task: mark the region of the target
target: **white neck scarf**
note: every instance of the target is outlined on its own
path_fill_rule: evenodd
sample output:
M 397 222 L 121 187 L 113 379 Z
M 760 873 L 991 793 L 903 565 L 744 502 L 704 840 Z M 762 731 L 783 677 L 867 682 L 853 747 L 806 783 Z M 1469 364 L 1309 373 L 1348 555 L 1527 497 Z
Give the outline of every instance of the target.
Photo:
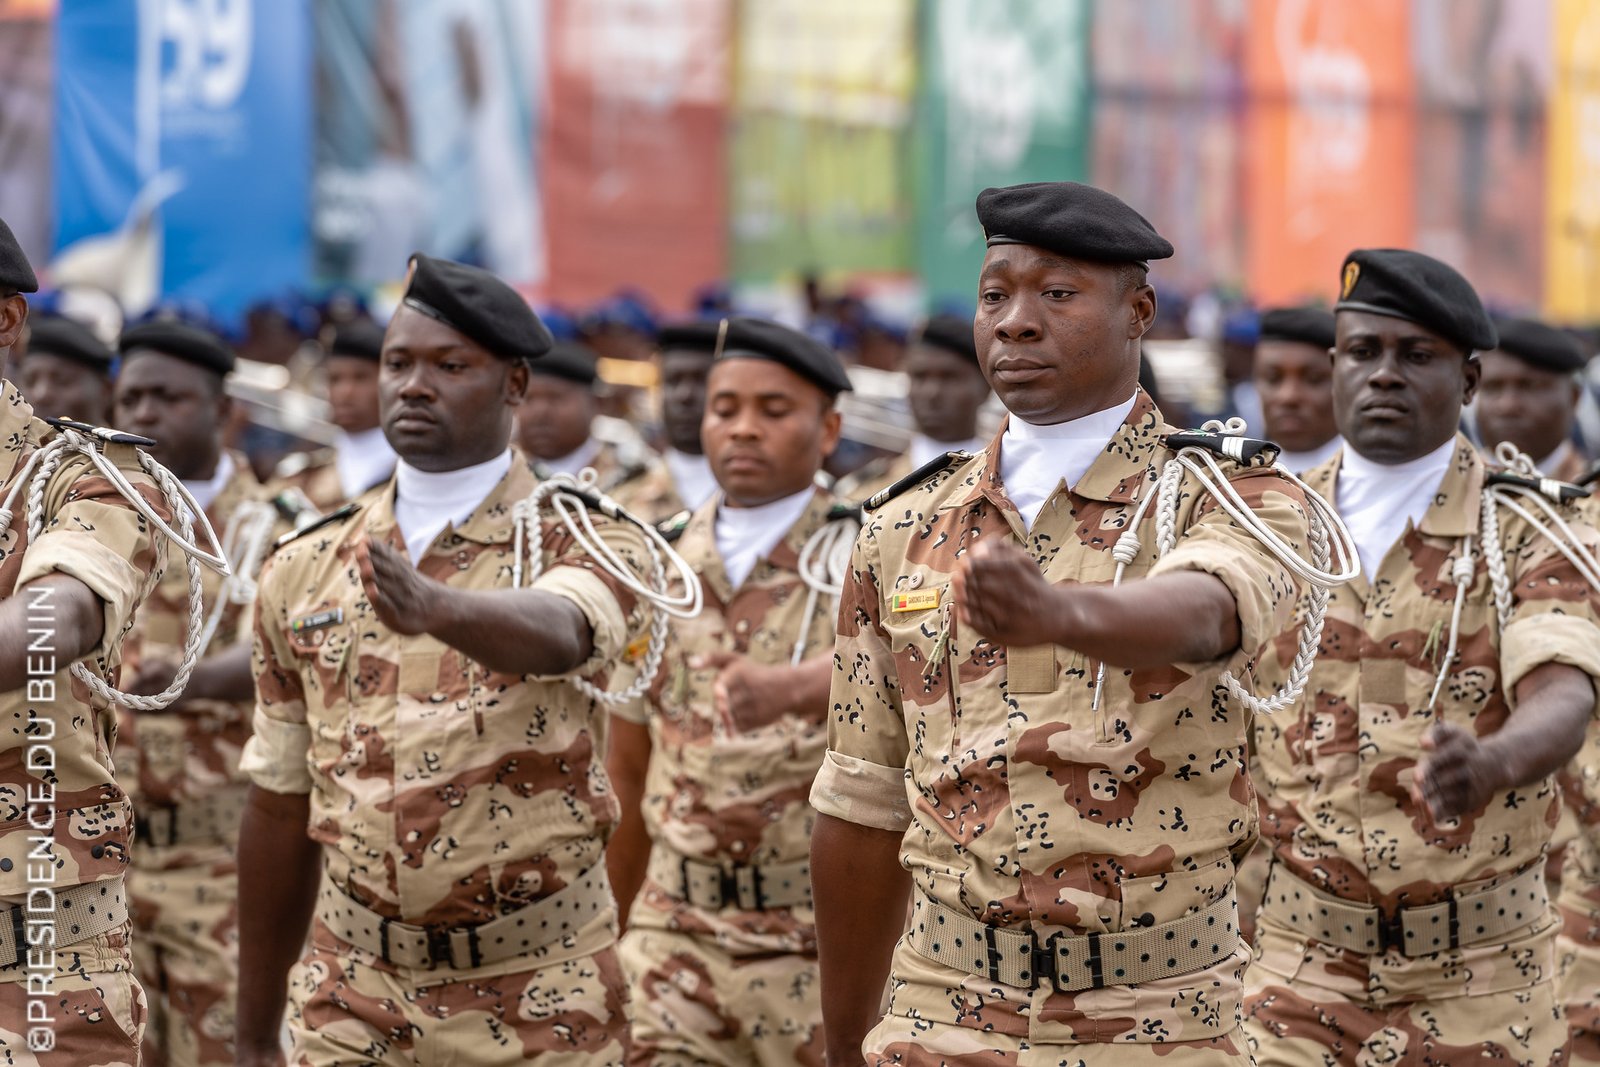
M 703 455 L 692 455 L 668 447 L 663 457 L 676 489 L 686 508 L 692 511 L 696 510 L 708 500 L 718 487 L 707 458 Z
M 1343 446 L 1343 438 L 1336 434 L 1331 440 L 1319 447 L 1303 452 L 1281 451 L 1278 462 L 1295 474 L 1303 474 L 1327 461 Z
M 383 433 L 382 427 L 349 434 L 339 431 L 335 443 L 335 467 L 343 494 L 348 500 L 387 479 L 395 467 L 398 458 Z
M 219 456 L 213 475 L 208 479 L 184 480 L 183 485 L 194 498 L 202 510 L 207 510 L 233 477 L 236 469 L 233 460 L 227 452 L 223 451 Z
M 483 463 L 451 471 L 429 472 L 412 467 L 402 460 L 397 463 L 395 475 L 396 485 L 395 516 L 413 564 L 417 563 L 430 545 L 447 526 L 458 525 L 465 521 L 494 489 L 510 469 L 512 459 L 510 449 Z
M 763 505 L 747 508 L 729 507 L 725 500 L 718 504 L 714 527 L 716 546 L 731 584 L 736 589 L 743 584 L 759 560 L 767 556 L 782 540 L 804 513 L 816 490 L 808 487 L 798 493 Z
M 579 448 L 564 456 L 551 459 L 540 459 L 535 462 L 552 474 L 565 473 L 575 477 L 585 468 L 591 466 L 601 450 L 601 443 L 591 436 Z
M 1121 404 L 1066 422 L 1041 426 L 1028 423 L 1013 415 L 1001 440 L 1001 476 L 1007 496 L 1021 512 L 1027 528 L 1031 529 L 1045 503 L 1064 482 L 1070 490 L 1104 451 L 1111 437 L 1126 419 L 1134 404 L 1137 393 Z
M 1401 464 L 1385 465 L 1369 460 L 1347 446 L 1343 451 L 1336 481 L 1336 507 L 1357 545 L 1364 572 L 1370 580 L 1375 577 L 1386 555 L 1410 526 L 1418 524 L 1432 502 L 1454 456 L 1456 442 L 1453 437 L 1431 453 Z

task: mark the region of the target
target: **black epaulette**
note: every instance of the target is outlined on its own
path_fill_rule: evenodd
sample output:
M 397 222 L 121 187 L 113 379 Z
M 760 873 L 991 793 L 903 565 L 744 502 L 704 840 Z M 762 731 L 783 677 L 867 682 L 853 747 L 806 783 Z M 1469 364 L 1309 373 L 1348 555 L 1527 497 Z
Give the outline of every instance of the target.
M 862 520 L 862 504 L 835 503 L 831 506 L 826 516 L 825 522 L 832 522 L 846 520 L 851 520 L 859 524 Z
M 925 482 L 936 475 L 953 468 L 972 458 L 971 454 L 963 451 L 951 451 L 930 461 L 901 479 L 873 494 L 860 503 L 859 508 L 862 512 L 874 511 L 896 497 Z
M 354 515 L 362 506 L 358 503 L 352 502 L 322 516 L 300 529 L 288 531 L 275 540 L 274 552 L 304 535 Z
M 1565 503 L 1575 499 L 1587 498 L 1592 494 L 1588 488 L 1550 478 L 1532 479 L 1504 471 L 1490 472 L 1485 479 L 1485 486 L 1504 485 L 1516 486 L 1536 492 L 1557 503 Z
M 675 543 L 682 536 L 692 517 L 692 511 L 684 510 L 656 524 L 656 530 L 667 543 Z
M 1272 441 L 1218 433 L 1202 430 L 1183 430 L 1166 435 L 1163 440 L 1166 445 L 1175 450 L 1191 447 L 1203 449 L 1246 466 L 1269 466 L 1276 461 L 1281 451 L 1281 447 Z
M 1587 487 L 1600 481 L 1600 463 L 1593 467 L 1582 477 L 1578 480 L 1576 484 L 1582 487 Z
M 288 492 L 281 492 L 271 497 L 271 502 L 279 517 L 293 525 L 305 509 L 303 502 L 296 499 Z
M 44 418 L 46 423 L 58 429 L 70 429 L 80 433 L 92 436 L 106 443 L 130 445 L 144 447 L 154 446 L 156 442 L 151 439 L 105 427 L 98 427 L 68 418 Z

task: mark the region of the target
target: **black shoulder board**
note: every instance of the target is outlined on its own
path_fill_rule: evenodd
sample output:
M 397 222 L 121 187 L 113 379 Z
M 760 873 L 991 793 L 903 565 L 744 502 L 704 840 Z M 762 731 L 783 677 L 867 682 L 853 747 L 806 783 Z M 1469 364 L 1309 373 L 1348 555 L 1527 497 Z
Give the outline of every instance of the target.
M 847 519 L 860 523 L 862 514 L 862 505 L 856 504 L 839 503 L 831 506 L 826 516 L 826 522 L 842 521 Z
M 271 502 L 280 517 L 284 520 L 292 523 L 297 519 L 304 509 L 303 503 L 287 492 L 280 492 L 272 497 Z
M 951 451 L 930 461 L 901 479 L 870 496 L 858 506 L 862 512 L 874 511 L 892 499 L 928 480 L 938 474 L 970 459 L 971 455 L 963 451 Z
M 1591 494 L 1589 489 L 1550 478 L 1533 479 L 1502 471 L 1489 473 L 1485 481 L 1486 487 L 1497 485 L 1509 485 L 1524 488 L 1538 493 L 1555 502 L 1563 503 L 1576 499 L 1589 497 Z
M 45 418 L 43 421 L 59 429 L 69 429 L 95 437 L 107 443 L 132 445 L 148 447 L 157 444 L 154 440 L 105 427 L 99 427 L 67 418 Z
M 280 549 L 297 538 L 353 515 L 360 510 L 361 504 L 352 502 L 322 516 L 302 528 L 284 533 L 274 543 L 274 550 Z
M 680 539 L 692 516 L 692 511 L 684 510 L 656 524 L 656 530 L 665 541 L 670 544 Z
M 1588 471 L 1576 484 L 1586 487 L 1594 484 L 1600 481 L 1600 464 L 1597 464 Z
M 1166 435 L 1163 443 L 1175 450 L 1191 447 L 1203 449 L 1246 466 L 1257 465 L 1270 465 L 1276 461 L 1282 449 L 1274 442 L 1200 430 L 1185 430 Z M 1255 463 L 1261 457 L 1261 464 Z

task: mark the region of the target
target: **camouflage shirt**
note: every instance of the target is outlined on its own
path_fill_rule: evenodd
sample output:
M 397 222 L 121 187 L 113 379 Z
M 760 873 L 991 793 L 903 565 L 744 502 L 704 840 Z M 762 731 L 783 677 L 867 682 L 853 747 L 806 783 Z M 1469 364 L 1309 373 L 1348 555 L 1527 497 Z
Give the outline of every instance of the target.
M 252 702 L 190 701 L 177 711 L 139 712 L 119 708 L 120 738 L 115 755 L 119 777 L 137 807 L 174 805 L 199 800 L 246 781 L 239 769 L 240 754 L 250 733 Z M 184 555 L 169 544 L 161 582 L 142 605 L 124 648 L 124 674 L 130 678 L 146 659 L 181 660 L 188 627 L 188 581 Z M 265 502 L 268 495 L 242 455 L 233 455 L 234 474 L 205 512 L 218 538 L 222 541 L 236 511 L 247 502 Z M 223 604 L 219 623 L 204 655 L 218 655 L 249 636 L 249 605 Z M 200 572 L 207 619 L 216 606 L 225 581 L 214 569 L 202 567 Z M 279 515 L 264 548 L 270 552 L 271 541 L 290 527 Z
M 819 488 L 799 520 L 737 590 L 731 587 L 716 545 L 714 527 L 720 493 L 693 515 L 675 547 L 702 580 L 704 608 L 696 619 L 673 622 L 666 656 L 646 699 L 618 714 L 650 725 L 652 752 L 643 801 L 643 815 L 652 840 L 683 856 L 721 864 L 790 864 L 807 860 L 814 813 L 807 800 L 826 743 L 825 707 L 808 716 L 787 715 L 755 722 L 728 722 L 716 713 L 711 688 L 718 672 L 690 668 L 690 658 L 714 651 L 734 652 L 766 665 L 790 665 L 797 641 L 803 639 L 803 659 L 831 650 L 834 636 L 833 601 L 827 596 L 811 598 L 799 572 L 799 550 L 828 520 L 837 500 Z M 728 951 L 745 954 L 816 951 L 810 908 L 710 912 L 664 896 L 657 887 L 645 887 L 647 906 L 634 909 L 632 922 L 712 935 Z
M 405 549 L 394 515 L 395 482 L 360 497 L 358 513 L 302 534 L 275 553 L 261 581 L 255 628 L 258 707 L 243 765 L 256 784 L 273 792 L 310 794 L 310 835 L 323 845 L 332 883 L 377 912 L 415 925 L 475 925 L 552 894 L 597 863 L 620 812 L 602 765 L 605 717 L 592 700 L 561 679 L 512 676 L 490 671 L 429 635 L 399 636 L 377 622 L 355 569 L 354 548 L 365 536 Z M 577 547 L 562 525 L 547 512 L 544 518 L 544 572 L 533 587 L 570 599 L 593 627 L 593 656 L 573 672 L 602 684 L 618 656 L 642 633 L 647 616 L 635 598 Z M 417 564 L 420 573 L 455 588 L 489 590 L 511 585 L 513 506 L 534 490 L 535 477 L 523 463 L 517 463 L 465 522 L 441 532 Z M 638 531 L 595 518 L 596 525 L 613 549 L 636 565 L 643 549 Z M 597 951 L 614 934 L 594 933 L 566 947 L 573 956 Z
M 1033 929 L 1037 937 L 1111 931 L 1174 920 L 1223 896 L 1256 835 L 1256 803 L 1245 768 L 1247 716 L 1217 681 L 1227 669 L 1243 677 L 1257 651 L 1287 626 L 1298 589 L 1294 576 L 1186 478 L 1176 520 L 1177 544 L 1159 563 L 1154 559 L 1155 521 L 1146 516 L 1143 549 L 1127 570 L 1126 580 L 1190 570 L 1216 575 L 1236 598 L 1242 647 L 1214 661 L 1131 671 L 1108 667 L 1103 702 L 1092 711 L 1096 663 L 1068 647 L 1000 647 L 956 624 L 949 583 L 960 556 L 985 537 L 1022 545 L 1055 584 L 1108 584 L 1116 570 L 1111 548 L 1172 453 L 1161 441 L 1170 428 L 1142 391 L 1124 422 L 1076 486 L 1055 492 L 1027 531 L 999 476 L 999 436 L 980 454 L 907 491 L 867 515 L 841 605 L 826 757 L 811 796 L 818 811 L 856 823 L 904 832 L 902 859 L 923 896 L 990 925 Z M 1171 979 L 1064 994 L 1050 989 L 1018 990 L 940 966 L 901 943 L 893 965 L 893 1012 L 1050 1043 L 1191 1040 L 1225 1034 L 1237 1027 L 1247 952 L 1243 945 L 1212 968 Z M 1304 553 L 1307 529 L 1299 489 L 1272 470 L 1228 465 L 1230 482 L 1263 522 Z
M 0 901 L 21 901 L 28 890 L 30 839 L 39 832 L 29 823 L 53 813 L 57 889 L 119 876 L 128 863 L 132 821 L 130 801 L 115 780 L 111 755 L 116 735 L 116 712 L 73 677 L 64 661 L 53 675 L 34 678 L 31 686 L 0 695 L 9 729 L 0 745 Z M 71 455 L 50 479 L 45 494 L 46 526 L 37 541 L 28 542 L 27 487 L 18 498 L 15 516 L 0 542 L 0 597 L 11 598 L 21 586 L 54 572 L 69 574 L 88 586 L 104 603 L 104 633 L 99 645 L 82 660 L 98 677 L 116 682 L 121 643 L 130 625 L 139 594 L 156 564 L 156 548 L 149 525 L 84 456 Z M 55 435 L 9 382 L 0 382 L 0 494 L 11 491 L 31 454 Z M 104 451 L 165 522 L 172 513 L 128 446 L 106 445 Z M 51 609 L 41 600 L 29 616 L 47 621 Z M 29 654 L 44 668 L 43 648 Z M 50 805 L 37 800 L 46 793 L 54 796 Z
M 657 462 L 642 473 L 631 477 L 606 492 L 631 513 L 646 522 L 657 523 L 673 517 L 687 509 L 670 471 L 664 462 Z
M 1456 663 L 1439 694 L 1437 718 L 1486 737 L 1500 729 L 1511 713 L 1511 695 L 1517 682 L 1540 664 L 1559 661 L 1600 676 L 1600 638 L 1593 594 L 1558 550 L 1505 509 L 1499 509 L 1501 540 L 1514 595 L 1510 623 L 1501 631 L 1477 538 L 1485 464 L 1468 440 L 1458 436 L 1455 456 L 1418 527 L 1408 527 L 1370 580 L 1365 574 L 1332 592 L 1318 660 L 1298 709 L 1255 723 L 1264 838 L 1277 864 L 1335 896 L 1392 909 L 1447 900 L 1451 888 L 1504 876 L 1542 859 L 1562 805 L 1553 779 L 1496 793 L 1480 810 L 1437 824 L 1413 803 L 1409 787 L 1423 736 L 1437 719 L 1426 705 L 1445 649 L 1455 593 L 1451 570 L 1469 534 L 1474 544 L 1475 577 L 1464 602 Z M 1338 969 L 1360 994 L 1375 1000 L 1505 990 L 1538 979 L 1540 970 L 1531 942 L 1515 967 L 1502 959 L 1499 945 L 1474 946 L 1423 957 L 1346 953 Z M 1280 634 L 1259 668 L 1262 684 L 1281 682 L 1295 651 L 1296 632 Z M 1342 452 L 1304 476 L 1307 484 L 1332 501 Z M 1260 965 L 1279 976 L 1300 962 L 1267 958 Z
M 860 501 L 910 475 L 915 470 L 911 454 L 909 450 L 898 455 L 881 457 L 873 460 L 857 470 L 841 478 L 836 487 L 837 494 L 847 500 Z

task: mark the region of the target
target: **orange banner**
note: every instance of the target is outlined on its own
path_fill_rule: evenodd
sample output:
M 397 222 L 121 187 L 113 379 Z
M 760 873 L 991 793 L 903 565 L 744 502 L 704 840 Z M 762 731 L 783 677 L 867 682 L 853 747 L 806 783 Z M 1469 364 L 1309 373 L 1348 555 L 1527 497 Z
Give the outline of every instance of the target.
M 1251 0 L 1246 52 L 1248 94 L 1246 151 L 1247 273 L 1252 296 L 1263 304 L 1294 302 L 1308 297 L 1333 298 L 1340 261 L 1355 246 L 1407 246 L 1414 240 L 1414 127 L 1408 5 L 1387 0 L 1342 0 L 1337 4 L 1306 0 Z

